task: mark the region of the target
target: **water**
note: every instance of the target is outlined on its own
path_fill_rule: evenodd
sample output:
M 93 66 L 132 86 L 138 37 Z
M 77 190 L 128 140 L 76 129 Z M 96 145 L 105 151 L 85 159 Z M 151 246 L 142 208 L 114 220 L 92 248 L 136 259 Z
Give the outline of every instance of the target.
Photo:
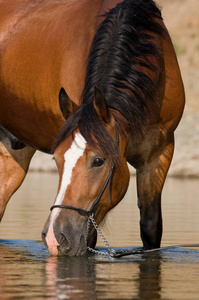
M 40 233 L 55 197 L 57 186 L 57 174 L 30 173 L 23 185 L 15 195 L 10 202 L 0 227 L 0 299 L 166 299 L 182 299 L 199 299 L 199 247 L 193 248 L 184 248 L 180 247 L 142 255 L 133 255 L 119 259 L 105 258 L 97 256 L 91 256 L 79 258 L 59 258 L 50 256 L 41 241 Z M 198 186 L 198 180 L 182 180 L 168 178 L 163 195 L 163 210 L 164 230 L 162 246 L 167 246 L 176 244 L 199 243 L 199 204 L 197 192 Z M 108 216 L 102 230 L 112 247 L 134 247 L 141 246 L 139 231 L 139 214 L 136 204 L 135 178 L 132 177 L 128 192 L 124 200 Z M 103 249 L 103 243 L 98 240 L 98 247 Z

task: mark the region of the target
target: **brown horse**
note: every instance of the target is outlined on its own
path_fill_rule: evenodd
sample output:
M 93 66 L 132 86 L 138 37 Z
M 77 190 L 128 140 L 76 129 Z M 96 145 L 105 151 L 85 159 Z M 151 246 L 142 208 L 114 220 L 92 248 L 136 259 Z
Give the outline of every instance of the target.
M 118 4 L 119 1 L 92 1 L 88 0 L 76 1 L 36 1 L 32 3 L 22 0 L 1 2 L 0 11 L 1 20 L 0 77 L 1 101 L 0 122 L 2 126 L 1 159 L 1 214 L 3 215 L 7 201 L 21 183 L 26 174 L 29 162 L 36 148 L 51 153 L 55 150 L 54 156 L 59 170 L 60 181 L 55 204 L 43 230 L 43 239 L 51 254 L 83 255 L 86 251 L 87 245 L 94 248 L 96 241 L 96 234 L 92 227 L 87 233 L 87 217 L 92 213 L 95 217 L 96 222 L 100 223 L 108 211 L 122 199 L 128 187 L 129 179 L 128 162 L 137 169 L 138 204 L 140 211 L 140 226 L 144 249 L 159 247 L 162 233 L 161 193 L 173 154 L 174 144 L 174 132 L 181 118 L 184 106 L 184 89 L 176 57 L 171 40 L 163 23 L 160 12 L 152 0 L 126 0 Z M 53 146 L 54 139 L 65 119 L 67 120 Z M 10 132 L 23 143 L 17 142 Z

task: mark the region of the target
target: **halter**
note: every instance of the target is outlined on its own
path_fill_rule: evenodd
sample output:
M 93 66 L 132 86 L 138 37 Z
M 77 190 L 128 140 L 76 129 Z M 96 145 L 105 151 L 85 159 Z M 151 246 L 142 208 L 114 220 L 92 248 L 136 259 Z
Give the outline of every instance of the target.
M 61 208 L 68 209 L 76 211 L 81 215 L 87 217 L 91 216 L 94 213 L 95 209 L 95 208 L 100 200 L 108 184 L 108 191 L 109 199 L 109 203 L 112 204 L 111 191 L 111 185 L 114 171 L 115 167 L 115 164 L 113 163 L 109 171 L 109 173 L 105 182 L 97 198 L 92 205 L 90 209 L 91 210 L 85 210 L 80 208 L 72 207 L 74 206 L 62 205 L 54 205 L 50 208 L 51 212 L 54 208 Z M 119 145 L 119 134 L 117 126 L 115 122 L 116 140 L 117 145 Z

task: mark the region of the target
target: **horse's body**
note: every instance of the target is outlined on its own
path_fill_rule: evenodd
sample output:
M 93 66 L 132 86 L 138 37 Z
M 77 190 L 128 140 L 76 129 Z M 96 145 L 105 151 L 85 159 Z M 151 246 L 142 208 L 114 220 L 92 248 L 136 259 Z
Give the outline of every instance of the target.
M 26 173 L 30 160 L 36 149 L 47 152 L 53 152 L 53 142 L 64 121 L 60 108 L 66 119 L 83 100 L 84 105 L 69 118 L 58 140 L 55 155 L 60 175 L 60 182 L 56 203 L 89 210 L 100 191 L 113 161 L 115 166 L 111 189 L 112 199 L 109 203 L 106 189 L 94 211 L 98 223 L 102 220 L 105 214 L 122 199 L 128 186 L 129 177 L 127 161 L 137 169 L 137 182 L 139 205 L 141 217 L 141 236 L 145 248 L 159 247 L 162 233 L 161 203 L 161 192 L 172 158 L 174 146 L 174 132 L 180 120 L 184 106 L 184 90 L 178 64 L 172 44 L 159 13 L 152 1 L 131 0 L 126 2 L 127 8 L 119 8 L 110 14 L 110 21 L 100 24 L 105 17 L 97 17 L 116 5 L 120 1 L 93 1 L 89 0 L 75 1 L 38 1 L 0 1 L 0 92 L 1 98 L 0 123 L 3 127 L 1 133 L 0 179 L 2 183 L 1 188 L 1 216 L 4 211 L 8 200 L 21 183 Z M 47 221 L 43 233 L 44 240 L 52 254 L 58 254 L 58 248 L 62 254 L 77 255 L 85 253 L 87 236 L 86 227 L 86 218 L 79 215 L 77 211 L 66 210 L 56 207 Z M 11 149 L 4 127 L 22 142 L 29 145 L 22 149 L 16 150 Z M 93 44 L 86 74 L 86 63 L 94 33 L 100 27 Z M 93 247 L 96 239 L 92 230 L 87 241 Z M 135 71 L 127 70 L 123 59 L 130 56 L 129 63 Z M 115 143 L 115 122 L 119 133 L 119 156 L 118 147 Z M 73 102 L 62 92 L 59 98 L 60 106 L 57 97 L 62 86 Z M 135 23 L 125 30 L 124 21 L 130 24 L 135 17 Z M 99 120 L 102 127 L 100 133 L 96 130 Z M 118 47 L 117 40 L 124 38 L 126 33 L 126 37 Z M 144 18 L 147 13 L 149 17 L 145 23 Z M 129 20 L 128 9 L 132 12 Z M 104 92 L 96 90 L 94 85 Z M 76 133 L 73 141 L 72 132 Z M 134 2 L 135 7 L 129 7 Z

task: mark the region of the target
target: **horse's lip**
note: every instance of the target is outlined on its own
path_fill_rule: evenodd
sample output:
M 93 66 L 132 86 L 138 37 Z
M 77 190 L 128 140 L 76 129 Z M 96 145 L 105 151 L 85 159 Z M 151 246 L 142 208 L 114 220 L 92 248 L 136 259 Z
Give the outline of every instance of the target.
M 72 249 L 74 248 L 70 249 L 67 253 L 62 252 L 59 248 L 59 245 L 58 248 L 58 255 L 61 256 L 68 256 L 75 257 L 84 256 L 87 252 L 87 248 L 86 246 L 83 250 L 79 244 L 79 246 L 77 250 Z

